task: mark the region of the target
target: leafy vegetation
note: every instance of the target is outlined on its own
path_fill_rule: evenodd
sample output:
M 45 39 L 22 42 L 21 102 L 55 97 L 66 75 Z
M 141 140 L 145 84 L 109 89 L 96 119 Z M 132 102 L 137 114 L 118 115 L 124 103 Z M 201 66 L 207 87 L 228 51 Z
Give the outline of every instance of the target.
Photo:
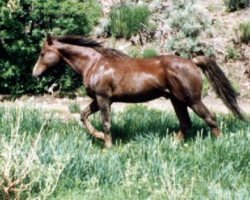
M 71 89 L 77 87 L 80 83 L 80 79 L 62 66 L 58 69 L 59 73 L 40 79 L 39 83 L 34 79 L 31 78 L 31 72 L 39 53 L 44 38 L 48 32 L 57 35 L 72 34 L 89 35 L 93 27 L 98 21 L 101 14 L 101 9 L 96 0 L 88 0 L 84 1 L 76 0 L 47 1 L 39 0 L 22 0 L 24 1 L 14 0 L 9 1 L 5 0 L 0 2 L 0 58 L 0 87 L 1 93 L 17 94 L 28 93 L 33 93 L 45 91 L 45 85 L 48 86 L 54 82 L 57 82 L 64 87 L 61 88 Z M 66 77 L 60 79 L 60 74 L 64 73 L 66 70 Z
M 247 43 L 249 43 L 250 41 L 250 21 L 246 22 L 244 22 L 239 25 L 239 29 L 241 33 L 241 41 Z
M 199 38 L 202 32 L 209 27 L 210 23 L 209 19 L 204 15 L 203 11 L 196 7 L 193 1 L 188 1 L 176 0 L 178 1 L 173 1 L 173 5 L 171 11 L 170 9 L 168 15 L 170 27 L 172 28 L 172 32 L 174 33 L 171 38 L 167 42 L 167 49 L 170 51 L 174 51 L 178 54 L 183 57 L 190 57 L 194 53 L 198 53 L 202 50 Z
M 142 57 L 141 48 L 138 46 L 131 46 L 128 51 L 128 55 L 134 58 L 141 58 Z
M 81 109 L 79 104 L 77 103 L 72 103 L 68 106 L 70 113 L 80 113 Z
M 140 46 L 131 46 L 128 51 L 129 56 L 133 57 L 134 58 L 147 58 L 154 57 L 158 55 L 157 51 L 153 48 L 147 48 L 143 50 L 142 49 Z
M 241 56 L 240 52 L 236 48 L 232 43 L 231 45 L 226 48 L 226 58 L 229 59 L 236 60 L 240 58 Z
M 0 163 L 4 163 L 2 155 L 8 150 L 2 148 L 3 140 L 8 139 L 11 145 L 11 135 L 18 125 L 17 135 L 28 148 L 41 131 L 41 137 L 37 154 L 37 159 L 42 161 L 46 165 L 52 167 L 54 162 L 51 158 L 51 152 L 59 158 L 65 158 L 70 154 L 70 160 L 62 172 L 54 191 L 48 199 L 102 199 L 106 200 L 117 199 L 225 199 L 250 199 L 250 188 L 250 151 L 249 147 L 250 135 L 249 136 L 250 126 L 230 116 L 218 116 L 220 126 L 224 133 L 224 137 L 218 140 L 212 138 L 207 127 L 197 116 L 192 115 L 193 126 L 192 130 L 193 136 L 183 143 L 177 144 L 171 134 L 179 129 L 176 117 L 171 113 L 149 110 L 142 106 L 130 107 L 124 112 L 112 115 L 113 125 L 112 129 L 116 145 L 110 150 L 104 149 L 100 142 L 90 137 L 79 123 L 73 120 L 65 122 L 55 116 L 47 117 L 49 113 L 25 108 L 19 110 L 0 107 L 0 144 L 1 148 Z M 37 198 L 44 192 L 43 187 L 32 185 L 30 193 L 24 192 L 20 195 L 21 199 L 27 199 L 27 194 Z M 99 117 L 94 116 L 92 121 L 99 129 L 101 125 Z M 48 170 L 44 170 L 45 176 L 39 177 L 43 174 L 36 174 L 38 178 L 49 177 L 54 180 Z M 3 188 L 0 188 L 0 199 L 5 199 Z M 3 172 L 0 171 L 0 184 L 3 180 Z M 20 151 L 20 156 L 25 156 L 25 151 Z M 30 176 L 28 180 L 32 180 L 35 176 Z M 15 152 L 9 150 L 10 154 Z
M 143 55 L 141 55 L 145 58 L 148 58 L 157 56 L 158 53 L 157 52 L 154 48 L 146 48 L 145 50 L 144 48 Z
M 224 0 L 224 2 L 227 8 L 227 10 L 231 12 L 234 11 L 245 8 L 250 6 L 250 0 Z
M 147 6 L 146 5 L 140 6 L 136 6 L 124 4 L 122 4 L 116 7 L 115 7 L 111 10 L 110 17 L 110 23 L 108 28 L 113 36 L 116 37 L 124 37 L 129 38 L 134 34 L 136 34 L 141 31 L 148 27 L 149 23 L 150 12 Z

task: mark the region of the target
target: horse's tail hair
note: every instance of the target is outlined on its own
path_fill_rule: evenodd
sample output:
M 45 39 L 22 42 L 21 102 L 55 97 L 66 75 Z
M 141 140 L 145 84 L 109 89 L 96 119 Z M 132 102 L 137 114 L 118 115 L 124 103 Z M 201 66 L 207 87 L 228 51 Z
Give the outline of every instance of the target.
M 203 56 L 199 56 L 197 57 L 192 59 L 195 64 L 201 69 L 209 81 L 213 88 L 217 94 L 222 100 L 227 107 L 234 113 L 234 115 L 238 116 L 241 120 L 246 121 L 246 119 L 244 115 L 237 102 L 237 98 L 239 95 L 239 93 L 235 91 L 235 90 L 230 83 L 230 82 L 216 62 L 216 61 L 208 57 Z

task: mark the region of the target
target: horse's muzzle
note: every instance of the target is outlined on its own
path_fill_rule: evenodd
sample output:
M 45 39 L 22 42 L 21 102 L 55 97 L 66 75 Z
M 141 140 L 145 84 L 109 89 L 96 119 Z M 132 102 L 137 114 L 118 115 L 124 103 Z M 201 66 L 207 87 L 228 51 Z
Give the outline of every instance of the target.
M 38 77 L 42 74 L 43 70 L 43 67 L 39 66 L 38 63 L 36 63 L 33 69 L 32 74 L 33 77 Z

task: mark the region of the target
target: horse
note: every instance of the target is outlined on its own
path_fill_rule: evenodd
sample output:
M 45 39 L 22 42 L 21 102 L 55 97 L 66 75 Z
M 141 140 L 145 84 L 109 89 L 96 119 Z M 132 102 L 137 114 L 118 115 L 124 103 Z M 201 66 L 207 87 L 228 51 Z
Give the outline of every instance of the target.
M 208 109 L 201 100 L 202 86 L 201 70 L 204 73 L 220 98 L 231 111 L 242 120 L 246 120 L 237 102 L 238 93 L 234 89 L 227 78 L 214 59 L 204 56 L 199 56 L 192 59 L 188 59 L 172 55 L 163 55 L 150 58 L 132 58 L 118 50 L 110 48 L 106 48 L 99 42 L 79 36 L 64 36 L 58 37 L 48 35 L 41 50 L 39 57 L 33 69 L 33 76 L 37 77 L 58 64 L 63 61 L 70 67 L 82 76 L 84 85 L 88 95 L 92 100 L 81 113 L 81 120 L 88 133 L 104 142 L 105 146 L 108 148 L 112 146 L 111 124 L 111 104 L 114 102 L 122 102 L 133 103 L 144 102 L 158 98 L 163 97 L 170 100 L 173 106 L 179 122 L 180 129 L 176 135 L 179 140 L 183 140 L 191 126 L 191 122 L 188 111 L 188 107 L 192 109 L 211 128 L 211 132 L 217 137 L 222 135 L 215 117 Z M 96 130 L 89 121 L 88 116 L 100 110 L 102 121 L 103 131 Z

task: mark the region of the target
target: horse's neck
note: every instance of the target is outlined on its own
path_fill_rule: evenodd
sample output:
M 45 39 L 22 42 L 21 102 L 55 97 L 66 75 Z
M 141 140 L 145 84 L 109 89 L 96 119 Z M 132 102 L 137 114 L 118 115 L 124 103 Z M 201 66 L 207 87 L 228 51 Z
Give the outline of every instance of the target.
M 59 50 L 62 54 L 64 61 L 74 70 L 78 73 L 82 75 L 84 75 L 87 70 L 96 63 L 97 59 L 98 61 L 100 57 L 100 54 L 93 49 L 92 48 L 76 46 L 72 45 L 67 45 L 65 44 L 60 46 Z

